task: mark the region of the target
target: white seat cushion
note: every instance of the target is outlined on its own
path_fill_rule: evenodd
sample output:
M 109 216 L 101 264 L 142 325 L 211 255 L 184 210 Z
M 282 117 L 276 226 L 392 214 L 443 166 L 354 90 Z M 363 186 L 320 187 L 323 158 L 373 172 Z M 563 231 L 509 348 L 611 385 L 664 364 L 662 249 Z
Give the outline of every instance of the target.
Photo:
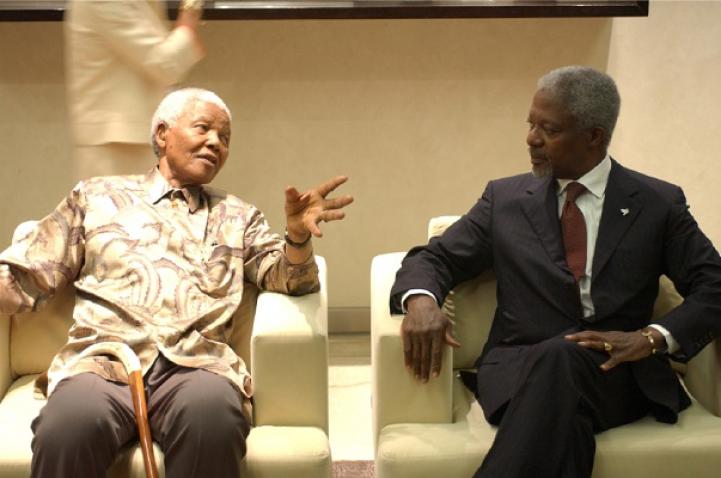
M 697 478 L 716 478 L 721 468 L 721 420 L 694 402 L 690 408 L 680 414 L 678 423 L 674 425 L 659 423 L 649 416 L 631 425 L 613 429 L 597 435 L 597 448 L 593 478 L 611 478 L 641 476 L 653 476 L 657 478 L 677 478 L 682 475 Z M 379 436 L 376 466 L 377 478 L 469 477 L 479 467 L 493 441 L 496 430 L 485 421 L 480 406 L 457 378 L 454 382 L 454 422 L 446 424 L 395 424 L 384 427 Z
M 330 477 L 332 465 L 328 438 L 324 431 L 315 427 L 303 427 L 271 426 L 255 427 L 251 432 L 248 439 L 248 451 L 244 464 L 244 472 L 240 475 L 256 478 L 277 478 L 281 477 L 308 478 Z
M 37 375 L 29 375 L 21 378 L 13 383 L 0 404 L 0 449 L 2 453 L 0 457 L 0 475 L 4 478 L 27 478 L 30 473 L 30 463 L 32 455 L 30 445 L 32 437 L 30 426 L 32 421 L 46 402 L 33 398 L 33 382 Z

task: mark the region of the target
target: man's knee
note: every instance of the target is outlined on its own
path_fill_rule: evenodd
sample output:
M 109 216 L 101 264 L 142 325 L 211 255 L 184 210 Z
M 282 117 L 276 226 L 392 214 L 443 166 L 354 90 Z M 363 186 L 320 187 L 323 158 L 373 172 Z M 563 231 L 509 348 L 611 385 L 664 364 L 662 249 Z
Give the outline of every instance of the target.
M 74 407 L 64 409 L 61 413 L 45 407 L 34 421 L 32 426 L 34 435 L 33 448 L 46 447 L 76 449 L 82 449 L 87 445 L 98 442 L 110 427 L 106 427 L 104 422 L 94 413 L 93 408 L 79 404 Z
M 92 374 L 81 374 L 61 382 L 31 426 L 34 435 L 31 445 L 34 456 L 34 462 L 47 460 L 55 466 L 62 463 L 72 467 L 69 463 L 76 459 L 92 462 L 92 466 L 102 469 L 110 464 L 120 446 L 129 438 L 121 417 L 124 413 L 110 403 L 109 397 L 97 388 L 98 382 L 105 383 L 103 379 Z
M 562 337 L 555 337 L 539 343 L 531 347 L 526 358 L 526 369 L 528 374 L 549 384 L 553 383 L 559 386 L 565 384 L 571 387 L 576 387 L 577 382 L 582 381 L 586 375 L 593 374 L 600 363 L 600 358 L 592 356 L 597 352 L 587 350 L 577 344 Z
M 555 337 L 546 340 L 532 346 L 529 351 L 529 360 L 554 363 L 555 362 L 568 362 L 573 363 L 580 362 L 584 363 L 588 361 L 588 352 L 576 343 L 565 339 L 562 337 Z
M 169 438 L 173 437 L 177 438 L 182 434 L 185 438 L 201 444 L 204 448 L 215 449 L 230 447 L 244 456 L 246 452 L 245 440 L 250 430 L 249 424 L 242 411 L 242 397 L 226 378 L 201 370 L 196 370 L 193 379 L 185 382 L 175 394 L 173 410 L 165 420 L 165 435 Z

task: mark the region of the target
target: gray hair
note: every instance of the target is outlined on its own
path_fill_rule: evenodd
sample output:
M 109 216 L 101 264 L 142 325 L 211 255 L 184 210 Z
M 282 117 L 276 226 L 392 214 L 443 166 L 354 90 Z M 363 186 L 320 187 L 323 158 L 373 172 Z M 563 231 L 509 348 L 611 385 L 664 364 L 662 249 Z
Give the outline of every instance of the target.
M 160 150 L 155 138 L 155 134 L 160 124 L 164 124 L 168 127 L 174 126 L 179 118 L 190 104 L 197 102 L 205 102 L 214 104 L 224 110 L 230 120 L 233 120 L 229 109 L 220 97 L 212 91 L 199 88 L 185 88 L 173 91 L 165 96 L 161 101 L 154 114 L 151 123 L 151 142 L 154 153 L 158 158 L 160 155 Z
M 539 90 L 545 90 L 562 103 L 575 118 L 579 126 L 584 129 L 598 127 L 603 129 L 607 135 L 605 139 L 604 149 L 608 147 L 616 124 L 620 108 L 620 97 L 615 82 L 609 75 L 589 67 L 577 66 L 567 66 L 550 71 L 539 79 L 537 85 Z

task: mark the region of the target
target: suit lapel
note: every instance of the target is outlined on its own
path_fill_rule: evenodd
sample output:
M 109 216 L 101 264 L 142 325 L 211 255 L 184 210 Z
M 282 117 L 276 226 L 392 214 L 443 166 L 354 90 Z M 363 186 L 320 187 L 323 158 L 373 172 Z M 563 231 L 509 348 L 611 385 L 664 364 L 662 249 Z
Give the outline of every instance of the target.
M 604 203 L 597 238 L 592 270 L 593 282 L 597 279 L 622 238 L 641 212 L 643 204 L 636 196 L 638 189 L 634 181 L 618 163 L 612 160 L 612 167 L 606 189 Z
M 527 197 L 522 201 L 521 206 L 524 214 L 541 241 L 553 263 L 570 274 L 565 259 L 565 253 L 562 246 L 560 224 L 558 217 L 558 201 L 556 189 L 556 181 L 550 178 L 536 181 L 527 189 Z

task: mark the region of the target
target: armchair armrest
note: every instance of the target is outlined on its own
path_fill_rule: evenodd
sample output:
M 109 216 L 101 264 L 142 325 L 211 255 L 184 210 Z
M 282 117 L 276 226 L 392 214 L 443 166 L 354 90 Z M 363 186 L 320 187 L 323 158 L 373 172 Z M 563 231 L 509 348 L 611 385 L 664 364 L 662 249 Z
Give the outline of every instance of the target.
M 317 293 L 296 297 L 263 291 L 258 297 L 251 341 L 251 364 L 255 390 L 254 403 L 256 425 L 314 426 L 328 432 L 328 349 L 326 265 L 322 257 L 316 256 L 321 286 L 321 290 Z
M 0 314 L 0 400 L 3 398 L 12 381 L 12 375 L 10 363 L 10 349 L 9 345 L 10 333 L 11 316 Z
M 10 359 L 10 332 L 12 316 L 4 314 L 0 314 L 0 400 L 4 397 L 6 392 L 13 380 L 13 376 Z M 17 226 L 14 231 L 11 243 L 15 243 L 23 237 L 31 232 L 37 221 L 25 221 Z
M 699 353 L 686 364 L 675 365 L 676 370 L 681 372 L 684 378 L 684 382 L 692 396 L 709 411 L 717 416 L 721 416 L 721 339 L 717 339 L 709 344 Z M 678 293 L 672 283 L 665 275 L 660 278 L 658 297 L 654 306 L 654 317 L 661 317 L 682 303 L 683 299 Z
M 402 341 L 399 329 L 404 316 L 389 314 L 389 300 L 390 290 L 405 253 L 390 253 L 377 256 L 373 259 L 371 270 L 371 331 L 373 424 L 374 442 L 376 447 L 380 431 L 387 425 L 395 423 L 450 423 L 452 419 L 452 390 L 453 372 L 452 349 L 447 346 L 444 353 L 440 377 L 430 379 L 426 384 L 416 381 L 404 367 Z

